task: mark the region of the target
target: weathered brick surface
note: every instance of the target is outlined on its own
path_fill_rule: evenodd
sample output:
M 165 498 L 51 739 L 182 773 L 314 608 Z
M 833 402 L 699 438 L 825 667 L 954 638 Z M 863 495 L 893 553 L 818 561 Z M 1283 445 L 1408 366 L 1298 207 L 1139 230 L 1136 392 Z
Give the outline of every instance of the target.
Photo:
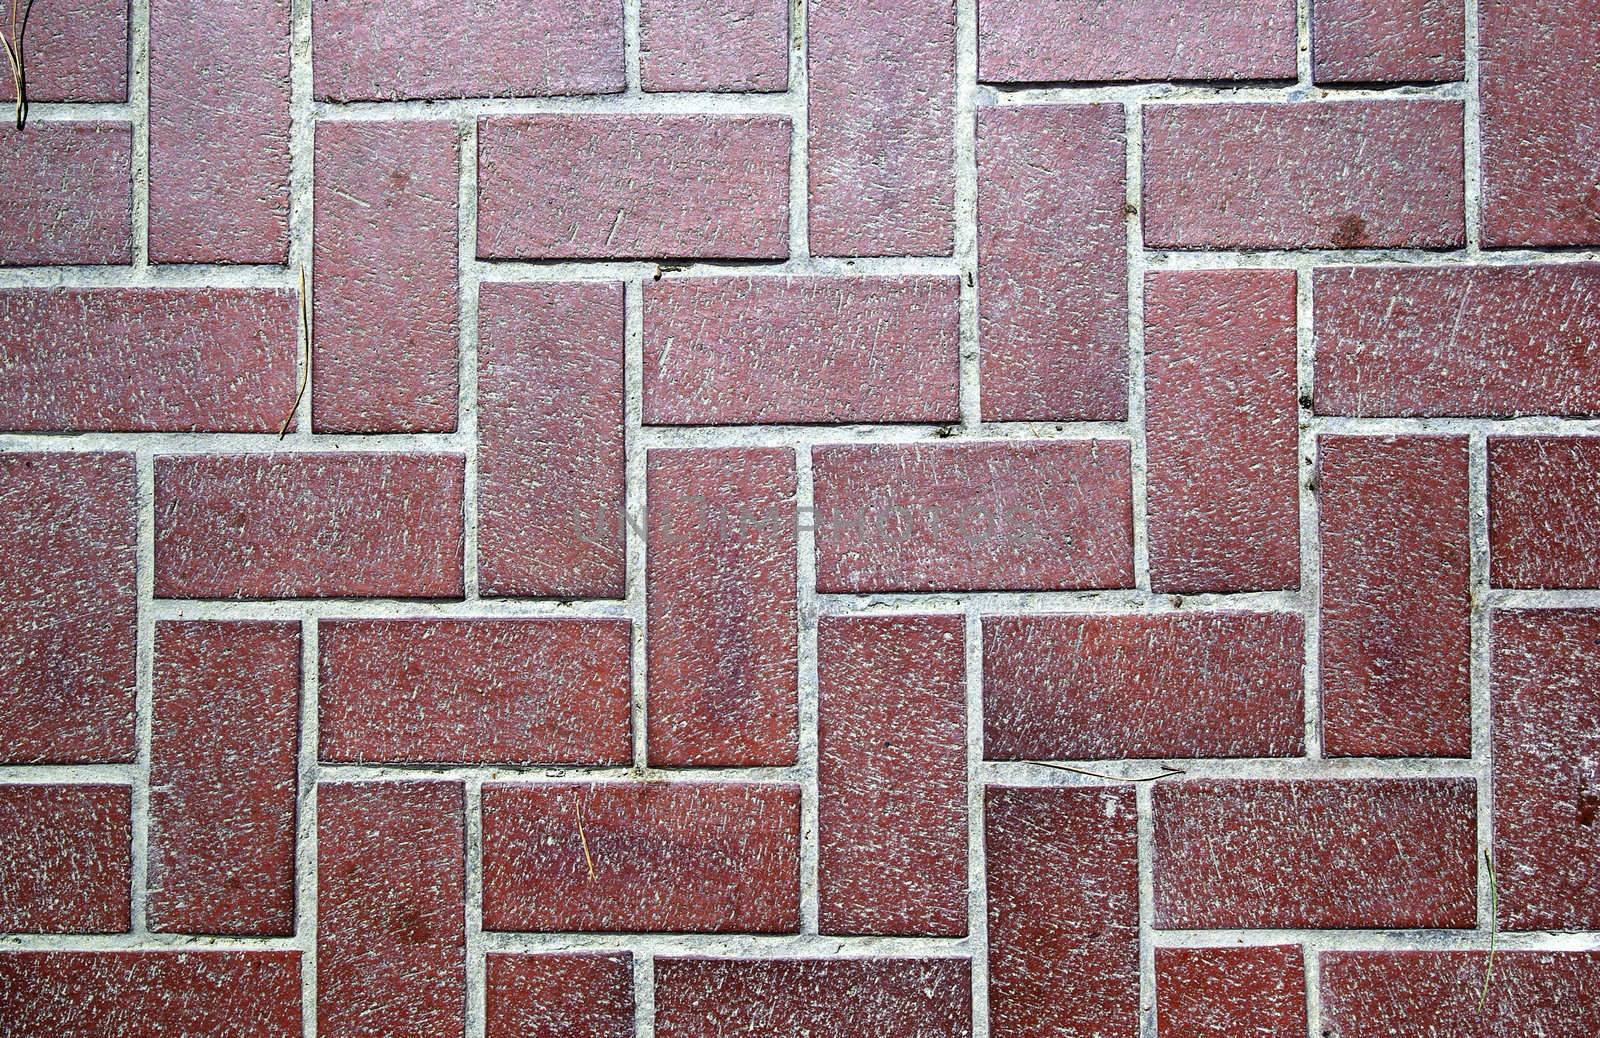
M 1306 1033 L 1306 983 L 1301 947 L 1294 945 L 1273 945 L 1257 947 L 1158 948 L 1155 955 L 1158 1038 L 1187 1038 L 1203 1035 L 1219 1038 L 1299 1038 Z
M 486 1038 L 634 1038 L 634 1007 L 632 954 L 491 954 L 486 957 Z
M 121 102 L 127 100 L 129 56 L 128 32 L 129 4 L 124 0 L 56 0 L 50 3 L 37 3 L 29 14 L 24 44 L 27 96 L 30 102 Z M 0 101 L 13 102 L 16 88 L 10 77 L 0 77 Z M 7 39 L 12 38 L 8 21 L 6 28 Z
M 639 17 L 641 84 L 645 91 L 784 91 L 788 85 L 789 10 L 786 0 L 642 0 Z
M 1516 437 L 1489 439 L 1489 454 L 1491 583 L 1500 587 L 1562 588 L 1600 588 L 1600 437 Z
M 31 127 L 33 132 L 9 136 L 0 154 L 0 182 L 7 187 L 0 200 L 0 266 L 130 263 L 132 250 L 132 135 L 129 123 L 107 122 L 45 123 Z
M 1312 77 L 1319 83 L 1354 83 L 1455 81 L 1464 78 L 1464 0 L 1318 0 L 1312 7 Z
M 130 929 L 131 833 L 131 788 L 119 785 L 40 785 L 0 784 L 0 845 L 6 848 L 0 860 L 0 933 L 120 933 Z

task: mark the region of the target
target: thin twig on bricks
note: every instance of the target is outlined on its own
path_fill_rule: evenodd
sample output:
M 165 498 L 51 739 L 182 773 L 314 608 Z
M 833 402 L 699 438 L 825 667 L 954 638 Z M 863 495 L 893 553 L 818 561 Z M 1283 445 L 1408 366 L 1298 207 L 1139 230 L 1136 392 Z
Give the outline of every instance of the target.
M 28 112 L 24 42 L 27 24 L 34 0 L 26 0 L 21 10 L 20 25 L 18 15 L 18 0 L 12 0 L 10 14 L 10 38 L 0 34 L 0 41 L 3 45 L 11 68 L 16 104 L 15 124 L 18 131 L 24 129 Z
M 1163 764 L 1159 766 L 1162 773 L 1153 775 L 1132 777 L 1122 777 L 1068 765 L 1038 761 L 1029 761 L 1028 763 L 1047 768 L 1114 782 L 1142 783 L 1157 781 L 1177 775 L 1186 774 L 1186 770 Z
M 1483 856 L 1489 883 L 1490 905 L 1490 936 L 1484 977 L 1477 1008 L 1480 1015 L 1484 1009 L 1493 974 L 1494 958 L 1496 950 L 1498 903 L 1497 879 L 1490 850 L 1484 849 Z
M 312 359 L 312 350 L 311 327 L 305 269 L 302 265 L 299 272 L 300 288 L 300 312 L 304 360 L 296 395 L 291 407 L 281 423 L 278 435 L 279 440 L 283 439 L 297 412 L 310 378 Z
M 574 799 L 576 822 L 582 848 L 585 859 L 589 879 L 593 880 L 596 874 L 585 832 L 582 819 L 582 801 L 575 795 Z

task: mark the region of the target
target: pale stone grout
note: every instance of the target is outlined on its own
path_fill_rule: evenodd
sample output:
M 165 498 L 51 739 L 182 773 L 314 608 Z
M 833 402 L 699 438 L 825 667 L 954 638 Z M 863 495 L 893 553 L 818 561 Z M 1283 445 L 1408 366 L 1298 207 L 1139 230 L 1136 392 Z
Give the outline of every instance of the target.
M 1320 649 L 1320 593 L 1321 561 L 1320 514 L 1316 480 L 1319 424 L 1310 407 L 1314 386 L 1314 281 L 1308 266 L 1296 269 L 1295 313 L 1297 426 L 1296 465 L 1299 511 L 1300 586 L 1297 592 L 1302 604 L 1304 632 L 1303 687 L 1305 753 L 1312 759 L 1321 758 L 1323 749 Z
M 1139 979 L 1138 1014 L 1140 1034 L 1144 1038 L 1158 1038 L 1156 997 L 1155 945 L 1151 938 L 1154 931 L 1154 818 L 1151 782 L 1144 782 L 1134 787 L 1136 811 L 1136 857 L 1138 904 L 1137 912 Z
M 641 433 L 642 395 L 642 286 L 634 280 L 625 287 L 624 362 L 625 494 L 625 590 L 624 615 L 632 621 L 630 674 L 633 765 L 641 769 L 648 765 L 647 726 L 647 578 L 648 574 L 647 503 L 647 452 Z
M 464 889 L 465 986 L 464 1038 L 484 1038 L 486 1027 L 486 971 L 485 948 L 482 939 L 482 840 L 481 775 L 473 774 L 464 782 L 465 832 Z
M 637 101 L 646 95 L 642 94 L 641 77 L 640 0 L 622 0 L 622 20 L 624 59 L 625 89 L 622 97 L 631 101 Z
M 961 426 L 970 430 L 982 425 L 978 293 L 977 275 L 978 255 L 978 178 L 976 153 L 977 83 L 977 0 L 955 0 L 956 36 L 955 74 L 955 124 L 953 130 L 954 186 L 953 207 L 953 271 L 959 278 L 958 329 L 958 397 Z
M 319 719 L 318 710 L 320 678 L 319 659 L 319 629 L 316 619 L 301 620 L 300 692 L 297 758 L 296 871 L 296 919 L 294 944 L 301 951 L 302 1011 L 303 1038 L 316 1038 L 318 897 L 317 875 L 318 853 L 317 815 Z
M 1142 229 L 1142 163 L 1142 108 L 1135 102 L 1124 105 L 1125 190 L 1124 201 L 1128 260 L 1127 281 L 1127 426 L 1131 435 L 1130 448 L 1133 571 L 1135 588 L 1148 592 L 1151 586 L 1148 537 L 1148 464 L 1146 428 L 1144 294 L 1146 274 L 1146 257 Z
M 458 221 L 458 274 L 459 311 L 457 424 L 454 441 L 465 450 L 463 493 L 463 552 L 464 600 L 476 603 L 481 592 L 478 559 L 479 527 L 478 490 L 479 486 L 478 400 L 480 284 L 476 259 L 477 239 L 477 123 L 471 119 L 457 122 L 457 144 L 459 151 Z
M 814 935 L 819 930 L 820 829 L 819 824 L 819 738 L 818 611 L 815 589 L 816 583 L 813 468 L 810 449 L 802 446 L 795 449 L 796 460 L 797 634 L 798 681 L 797 724 L 798 746 L 796 771 L 800 780 L 800 932 Z
M 1482 190 L 1481 106 L 1479 56 L 1479 0 L 1465 0 L 1463 5 L 1464 25 L 1464 168 L 1465 250 L 1468 256 L 1481 256 Z
M 1477 835 L 1474 871 L 1477 878 L 1477 918 L 1479 930 L 1492 930 L 1495 924 L 1491 909 L 1490 873 L 1482 855 L 1493 852 L 1492 723 L 1490 602 L 1489 475 L 1486 438 L 1482 432 L 1473 432 L 1468 438 L 1468 503 L 1470 578 L 1470 689 L 1471 755 L 1476 766 L 1477 790 Z
M 136 607 L 135 766 L 132 771 L 130 819 L 131 836 L 130 927 L 135 936 L 149 934 L 146 907 L 149 875 L 150 787 L 154 701 L 154 648 L 155 620 L 149 605 L 154 584 L 154 463 L 148 454 L 141 452 L 136 455 L 136 533 L 135 566 Z
M 968 926 L 967 937 L 971 954 L 973 1021 L 973 1038 L 986 1038 L 989 1034 L 989 1005 L 987 877 L 984 764 L 982 619 L 975 609 L 968 608 L 964 613 L 966 721 L 967 847 Z
M 115 118 L 130 121 L 132 130 L 131 171 L 131 210 L 132 270 L 139 272 L 148 269 L 149 167 L 149 0 L 131 0 L 129 14 L 130 57 L 127 105 L 107 106 L 121 113 L 90 116 L 94 118 Z M 30 105 L 30 118 L 37 116 L 39 108 Z

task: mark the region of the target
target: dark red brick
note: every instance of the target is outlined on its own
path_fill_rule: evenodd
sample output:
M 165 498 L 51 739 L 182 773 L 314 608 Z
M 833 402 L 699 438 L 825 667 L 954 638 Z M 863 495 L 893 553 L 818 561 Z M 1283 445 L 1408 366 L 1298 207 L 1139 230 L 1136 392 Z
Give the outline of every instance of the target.
M 1383 100 L 1328 103 L 1280 103 L 1153 105 L 1144 110 L 1144 244 L 1154 248 L 1456 248 L 1464 243 L 1463 114 L 1459 100 Z
M 953 0 L 907 4 L 899 0 L 812 0 L 807 6 L 809 234 L 811 252 L 822 256 L 950 255 L 954 222 L 955 6 Z
M 317 1034 L 326 1038 L 364 1038 L 409 1033 L 450 1038 L 464 1034 L 465 981 L 464 914 L 464 796 L 462 784 L 453 782 L 386 782 L 378 783 L 323 783 L 318 789 Z
M 822 933 L 963 936 L 967 931 L 967 812 L 964 620 L 958 616 L 822 618 L 818 632 L 819 925 Z
M 791 785 L 631 782 L 518 785 L 486 784 L 483 789 L 483 926 L 487 930 L 756 933 L 797 932 L 799 924 L 799 787 Z
M 1600 929 L 1600 723 L 1600 610 L 1532 610 L 1493 613 L 1491 622 L 1495 856 L 1498 885 L 1499 926 L 1514 930 Z
M 977 120 L 978 199 L 977 208 L 981 409 L 984 420 L 1121 420 L 1127 416 L 1127 254 L 1124 115 L 1120 104 L 979 109 Z
M 681 278 L 644 285 L 644 421 L 655 424 L 733 424 L 877 422 L 953 422 L 959 418 L 958 280 L 952 277 Z
M 129 53 L 127 0 L 54 0 L 37 4 L 30 10 L 24 39 L 28 102 L 117 102 L 127 101 Z M 0 76 L 0 101 L 13 102 L 16 90 L 9 76 Z M 11 39 L 9 23 L 5 35 Z
M 633 956 L 626 952 L 618 954 L 487 954 L 486 1038 L 634 1038 Z
M 1147 503 L 1151 587 L 1158 592 L 1233 592 L 1298 588 L 1300 579 L 1295 272 L 1294 271 L 1202 271 L 1153 275 L 1147 278 L 1145 300 Z
M 620 93 L 625 85 L 621 5 L 603 0 L 486 0 L 463 7 L 443 0 L 416 0 L 400 7 L 373 1 L 314 0 L 316 97 L 336 101 Z
M 1130 451 L 1125 441 L 1095 441 L 1046 443 L 998 442 L 953 446 L 827 446 L 814 451 L 818 589 L 825 592 L 1077 589 L 1132 586 Z
M 1324 437 L 1318 440 L 1317 484 L 1321 554 L 1320 627 L 1320 677 L 1324 751 L 1330 756 L 1467 756 L 1471 755 L 1469 654 L 1471 644 L 1470 619 L 1467 444 L 1464 437 Z
M 479 259 L 593 259 L 672 258 L 781 259 L 788 256 L 789 118 L 775 116 L 635 115 L 585 113 L 488 118 L 479 123 Z
M 1491 579 L 1494 586 L 1545 588 L 1600 588 L 1600 437 L 1495 437 L 1488 440 Z
M 1412 82 L 1460 81 L 1464 76 L 1464 6 L 1462 0 L 1318 0 L 1312 6 L 1312 77 L 1319 83 Z
M 573 283 L 556 285 L 484 285 L 480 297 L 478 472 L 480 590 L 485 594 L 622 598 L 624 581 L 623 289 L 618 283 Z
M 451 432 L 456 426 L 457 368 L 457 242 L 458 150 L 455 126 L 442 122 L 322 122 L 316 127 L 314 251 L 315 349 L 312 400 L 314 427 L 318 432 Z
M 127 122 L 37 122 L 29 126 L 30 132 L 10 133 L 0 155 L 0 182 L 7 186 L 0 198 L 0 266 L 79 264 L 126 264 L 131 261 L 132 237 L 131 127 Z M 30 51 L 27 68 L 34 63 Z
M 462 595 L 463 461 L 458 455 L 431 455 L 302 453 L 168 456 L 156 459 L 155 595 L 167 598 L 449 597 Z
M 128 931 L 130 923 L 131 846 L 130 787 L 119 785 L 0 785 L 0 844 L 6 851 L 0 858 L 0 933 L 115 933 Z
M 7 527 L 5 565 L 0 566 L 0 736 L 0 761 L 11 763 L 132 762 L 135 754 L 135 467 L 131 454 L 0 453 L 0 512 Z
M 1258 947 L 1158 948 L 1155 953 L 1158 1038 L 1303 1038 L 1307 1033 L 1305 972 L 1299 945 L 1275 945 Z
M 1187 612 L 1154 616 L 1093 614 L 984 617 L 984 694 L 985 758 L 1077 760 L 1177 757 L 1274 757 L 1303 753 L 1303 621 L 1291 613 Z
M 645 91 L 745 91 L 778 92 L 788 88 L 788 3 L 779 0 L 643 0 L 639 14 L 641 85 Z
M 148 924 L 153 931 L 292 937 L 295 929 L 295 865 L 298 717 L 300 686 L 300 628 L 298 622 L 161 622 L 156 627 L 150 789 Z
M 1476 802 L 1474 782 L 1466 779 L 1372 779 L 1287 781 L 1248 780 L 1163 782 L 1154 789 L 1155 926 L 1166 928 L 1468 928 L 1476 925 Z
M 1510 416 L 1528 414 L 1600 415 L 1600 264 L 1545 265 L 1441 268 L 1361 267 L 1317 271 L 1314 283 L 1316 343 L 1315 409 L 1320 413 L 1365 416 Z
M 630 626 L 626 620 L 324 620 L 320 625 L 319 756 L 337 762 L 614 765 L 631 763 L 629 670 Z
M 794 457 L 788 449 L 730 449 L 714 450 L 653 450 L 648 455 L 648 745 L 652 765 L 784 765 L 796 761 L 798 665 L 796 635 L 797 610 L 796 479 Z
M 1046 1034 L 1091 1034 L 1104 1038 L 1135 1038 L 1139 1033 L 1139 906 L 1135 796 L 1130 786 L 1098 788 L 989 787 L 985 801 L 988 915 L 989 1033 L 996 1038 Z
M 203 0 L 149 0 L 149 257 L 156 263 L 284 263 L 287 258 L 290 106 L 290 1 L 281 0 L 217 9 Z

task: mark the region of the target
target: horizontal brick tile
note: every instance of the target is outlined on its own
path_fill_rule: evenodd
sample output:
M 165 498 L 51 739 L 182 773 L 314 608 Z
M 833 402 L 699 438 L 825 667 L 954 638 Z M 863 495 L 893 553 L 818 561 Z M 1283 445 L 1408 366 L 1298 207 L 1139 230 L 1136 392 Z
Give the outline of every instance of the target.
M 1144 111 L 1144 244 L 1154 248 L 1454 248 L 1464 243 L 1463 123 L 1460 101 L 1348 101 L 1328 104 L 1282 103 L 1155 105 Z
M 818 590 L 826 592 L 1077 589 L 1132 586 L 1130 451 L 1123 441 L 1091 441 L 1074 443 L 988 443 L 952 446 L 825 446 L 814 451 Z
M 795 933 L 799 926 L 799 787 L 791 785 L 611 782 L 525 785 L 486 784 L 483 789 L 483 925 L 486 930 L 757 933 Z
M 671 258 L 780 259 L 788 256 L 789 118 L 773 116 L 556 114 L 482 119 L 479 125 L 479 259 L 586 259 Z
M 462 595 L 463 461 L 457 455 L 337 454 L 272 454 L 163 456 L 156 460 L 155 595 L 167 598 L 449 597 Z
M 1369 416 L 1511 416 L 1527 414 L 1600 415 L 1600 367 L 1594 359 L 1600 352 L 1600 264 L 1430 268 L 1368 267 L 1319 270 L 1314 277 L 1315 409 L 1322 414 Z
M 1493 437 L 1488 440 L 1491 583 L 1498 587 L 1551 588 L 1600 588 L 1600 437 Z
M 1202 1035 L 1218 1038 L 1300 1038 L 1307 1033 L 1305 970 L 1299 945 L 1274 945 L 1257 947 L 1161 948 L 1155 949 L 1157 1038 L 1185 1038 Z
M 1476 801 L 1473 782 L 1465 779 L 1296 781 L 1246 780 L 1162 783 L 1154 791 L 1155 926 L 1165 928 L 1470 928 L 1476 917 Z
M 372 620 L 325 620 L 320 623 L 319 735 L 321 760 L 340 762 L 617 765 L 631 763 L 629 674 L 630 626 L 627 620 L 483 620 L 452 621 Z
M 6 851 L 0 858 L 0 933 L 121 933 L 130 927 L 131 840 L 131 791 L 125 785 L 40 785 L 0 784 L 0 844 Z
M 129 7 L 127 0 L 56 0 L 50 3 L 40 3 L 30 10 L 24 39 L 28 102 L 116 102 L 127 101 L 129 53 L 128 27 Z M 16 89 L 10 77 L 0 77 L 0 102 L 14 102 Z
M 633 1038 L 635 1015 L 632 954 L 625 952 L 614 954 L 488 954 L 486 958 L 486 1038 Z
M 5 565 L 0 567 L 0 736 L 0 760 L 9 763 L 129 762 L 135 756 L 135 602 L 136 474 L 132 454 L 88 453 L 0 453 L 0 510 L 7 527 Z
M 1312 7 L 1312 74 L 1317 83 L 1415 82 L 1457 81 L 1464 77 L 1464 0 L 1319 0 Z
M 0 361 L 8 375 L 0 384 L 0 428 L 19 431 L 189 431 L 276 432 L 293 404 L 296 390 L 297 304 L 292 293 L 259 289 L 200 288 L 30 289 L 0 291 Z
M 150 788 L 150 852 L 146 921 L 152 930 L 216 934 L 293 936 L 295 928 L 295 873 L 297 758 L 300 687 L 300 625 L 296 622 L 160 622 L 156 626 Z
M 823 277 L 791 278 L 683 278 L 645 284 L 644 290 L 644 419 L 647 423 L 680 425 L 723 424 L 886 422 L 952 422 L 959 418 L 958 280 L 953 277 Z
M 0 179 L 7 187 L 0 200 L 0 266 L 76 264 L 128 264 L 132 255 L 132 132 L 128 122 L 43 122 L 30 125 L 31 132 L 13 133 L 0 153 Z M 27 68 L 37 59 L 30 53 Z
M 1080 760 L 1165 757 L 1266 757 L 1299 755 L 1303 749 L 1303 621 L 1295 613 L 1187 612 L 1154 616 L 1085 614 L 985 617 L 983 623 L 985 758 Z
M 787 0 L 642 0 L 639 17 L 640 82 L 645 91 L 784 91 L 788 84 L 789 14 Z
M 822 933 L 963 936 L 967 931 L 967 816 L 964 622 L 960 616 L 822 618 L 818 631 L 818 736 L 819 926 Z

